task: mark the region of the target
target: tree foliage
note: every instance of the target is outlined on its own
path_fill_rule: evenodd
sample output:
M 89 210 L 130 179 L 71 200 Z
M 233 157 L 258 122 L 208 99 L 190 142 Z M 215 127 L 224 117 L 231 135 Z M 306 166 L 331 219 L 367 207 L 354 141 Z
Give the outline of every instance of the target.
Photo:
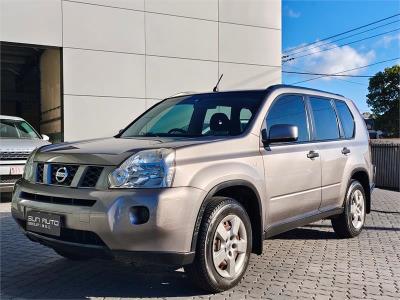
M 370 79 L 369 84 L 367 98 L 367 102 L 376 118 L 375 124 L 376 129 L 387 131 L 390 136 L 396 137 L 400 137 L 399 125 L 400 123 L 400 65 L 396 65 L 389 68 L 385 68 L 384 72 L 379 72 Z

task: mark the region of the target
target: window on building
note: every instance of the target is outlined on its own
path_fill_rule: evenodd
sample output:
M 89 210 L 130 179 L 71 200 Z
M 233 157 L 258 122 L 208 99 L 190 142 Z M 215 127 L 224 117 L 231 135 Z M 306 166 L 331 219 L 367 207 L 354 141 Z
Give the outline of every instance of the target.
M 281 124 L 285 124 L 294 125 L 298 127 L 298 141 L 300 142 L 309 141 L 309 135 L 308 126 L 305 107 L 304 102 L 302 96 L 292 95 L 287 95 L 289 96 L 284 96 L 275 101 L 269 111 L 266 119 L 267 129 L 267 133 L 273 125 Z
M 345 138 L 351 138 L 354 136 L 355 126 L 353 115 L 351 113 L 347 105 L 344 101 L 336 100 L 335 101 L 336 108 L 343 128 Z
M 311 97 L 310 102 L 314 118 L 316 137 L 317 140 L 328 140 L 337 139 L 340 137 L 336 114 L 333 108 L 329 99 Z

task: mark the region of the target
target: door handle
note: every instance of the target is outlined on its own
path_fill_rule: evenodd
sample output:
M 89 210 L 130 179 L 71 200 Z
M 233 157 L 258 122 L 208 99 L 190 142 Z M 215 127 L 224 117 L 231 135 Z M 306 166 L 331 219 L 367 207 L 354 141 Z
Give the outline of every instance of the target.
M 311 150 L 307 155 L 308 158 L 312 159 L 318 157 L 319 157 L 319 153 L 314 151 L 315 150 Z
M 346 155 L 350 153 L 351 152 L 350 149 L 349 149 L 346 147 L 344 147 L 341 152 L 342 154 Z

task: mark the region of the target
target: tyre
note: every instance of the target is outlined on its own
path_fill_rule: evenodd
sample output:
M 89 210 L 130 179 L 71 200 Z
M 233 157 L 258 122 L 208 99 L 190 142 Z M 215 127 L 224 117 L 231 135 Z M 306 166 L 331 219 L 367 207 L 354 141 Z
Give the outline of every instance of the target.
M 366 199 L 365 192 L 361 184 L 357 180 L 352 180 L 348 188 L 344 202 L 344 210 L 342 214 L 338 216 L 333 218 L 331 222 L 334 230 L 337 235 L 342 238 L 350 238 L 358 236 L 362 230 L 364 225 L 366 213 Z
M 54 249 L 55 252 L 61 256 L 67 259 L 77 261 L 81 261 L 90 260 L 91 258 L 92 257 L 82 255 L 75 253 L 67 252 L 62 250 L 58 250 Z
M 185 267 L 185 270 L 196 285 L 205 290 L 213 293 L 223 291 L 231 288 L 237 284 L 242 278 L 248 266 L 252 245 L 252 231 L 249 217 L 242 205 L 233 199 L 224 197 L 213 197 L 210 203 L 205 209 L 200 228 L 197 242 L 196 255 L 193 263 Z

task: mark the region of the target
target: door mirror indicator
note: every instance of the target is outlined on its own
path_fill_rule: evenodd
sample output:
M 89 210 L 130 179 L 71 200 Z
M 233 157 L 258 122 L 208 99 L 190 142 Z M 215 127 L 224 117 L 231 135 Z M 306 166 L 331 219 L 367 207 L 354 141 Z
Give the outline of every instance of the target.
M 263 142 L 265 141 L 269 144 L 275 143 L 290 142 L 297 141 L 298 139 L 298 127 L 294 125 L 286 124 L 278 124 L 271 126 L 268 136 L 265 140 L 263 135 L 267 134 L 265 128 L 265 134 L 262 134 Z

